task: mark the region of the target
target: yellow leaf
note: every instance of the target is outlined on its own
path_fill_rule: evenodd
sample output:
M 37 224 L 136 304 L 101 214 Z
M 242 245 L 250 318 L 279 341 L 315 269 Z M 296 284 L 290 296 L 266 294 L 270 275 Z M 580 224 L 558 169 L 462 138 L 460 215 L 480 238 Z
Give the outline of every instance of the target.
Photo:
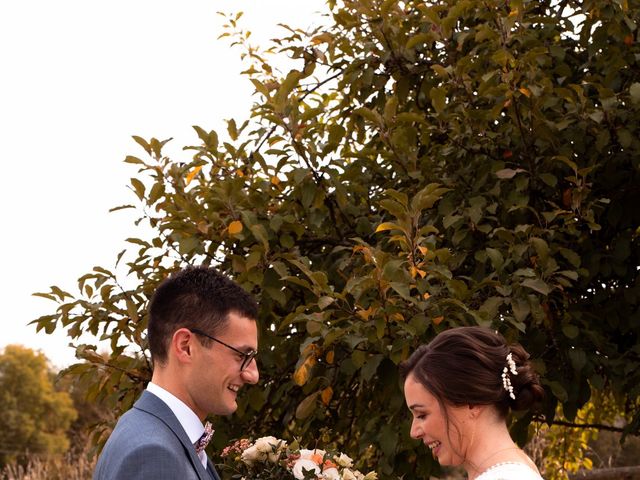
M 444 318 L 443 316 L 439 316 L 432 319 L 432 323 L 436 325 L 436 326 L 440 324 L 443 320 Z
M 202 168 L 202 166 L 197 166 L 188 174 L 185 181 L 188 186 L 193 179 L 200 171 Z
M 236 220 L 232 222 L 231 222 L 228 227 L 228 231 L 230 235 L 235 235 L 239 233 L 243 230 L 243 225 L 241 221 L 237 220 Z
M 277 185 L 279 185 L 280 181 L 280 179 L 276 176 L 272 176 L 270 180 L 272 184 Z
M 335 352 L 332 350 L 326 353 L 326 362 L 329 364 L 333 364 L 335 356 Z
M 244 177 L 245 175 L 243 170 L 239 169 L 240 170 L 237 170 L 236 174 L 240 177 Z
M 431 295 L 427 292 L 423 294 L 423 297 L 425 300 L 430 298 Z
M 329 386 L 322 391 L 321 395 L 321 399 L 324 405 L 327 407 L 333 395 L 333 389 Z
M 509 17 L 513 17 L 518 15 L 519 12 L 518 9 L 516 9 L 512 10 L 509 14 Z
M 384 222 L 377 227 L 375 231 L 377 233 L 383 231 L 397 229 L 395 230 L 400 230 L 399 226 L 392 222 Z
M 425 277 L 427 273 L 426 271 L 419 269 L 416 268 L 416 272 L 422 277 L 420 278 L 425 278 Z
M 299 386 L 303 386 L 307 381 L 310 377 L 311 371 L 316 362 L 316 357 L 310 354 L 305 360 L 295 372 L 294 371 L 293 378 L 294 382 Z
M 394 313 L 390 316 L 390 319 L 395 321 L 398 322 L 403 322 L 404 320 L 404 318 L 402 314 L 398 312 Z

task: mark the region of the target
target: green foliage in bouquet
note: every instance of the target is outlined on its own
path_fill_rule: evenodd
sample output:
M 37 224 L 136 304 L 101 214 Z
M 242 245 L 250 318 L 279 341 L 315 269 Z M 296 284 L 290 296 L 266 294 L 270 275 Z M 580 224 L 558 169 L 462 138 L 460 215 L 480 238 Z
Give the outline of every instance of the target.
M 309 442 L 323 426 L 335 432 L 332 446 L 375 468 L 383 479 L 427 477 L 439 468 L 422 446 L 408 437 L 409 425 L 396 367 L 414 348 L 450 326 L 476 324 L 492 326 L 530 350 L 548 393 L 543 417 L 552 423 L 558 403 L 569 421 L 595 390 L 608 390 L 636 405 L 640 392 L 640 245 L 640 58 L 638 1 L 408 0 L 329 0 L 327 26 L 308 32 L 291 28 L 264 51 L 249 44 L 249 36 L 238 27 L 239 16 L 228 17 L 226 34 L 243 50 L 247 76 L 255 88 L 255 102 L 248 121 L 229 120 L 226 134 L 195 127 L 199 140 L 186 163 L 165 156 L 166 140 L 134 138 L 145 154 L 124 160 L 140 169 L 131 182 L 143 220 L 155 230 L 152 238 L 129 238 L 131 248 L 117 256 L 131 272 L 127 289 L 111 269 L 97 267 L 79 279 L 79 293 L 71 294 L 57 287 L 40 295 L 59 303 L 56 311 L 34 321 L 45 332 L 64 327 L 73 340 L 88 332 L 111 342 L 112 354 L 106 359 L 96 353 L 96 345 L 78 345 L 78 357 L 89 362 L 70 367 L 69 374 L 93 378 L 90 398 L 117 412 L 127 410 L 151 375 L 145 338 L 147 303 L 157 284 L 177 267 L 205 262 L 219 267 L 259 298 L 261 386 L 243 391 L 235 418 L 217 420 L 215 447 L 218 452 L 233 438 L 264 436 L 274 431 Z M 640 433 L 640 411 L 631 411 L 627 432 Z M 527 414 L 513 426 L 522 441 L 532 417 Z M 278 56 L 289 56 L 295 68 L 280 72 L 275 66 Z
M 222 475 L 234 479 L 278 480 L 284 479 L 309 480 L 377 480 L 377 474 L 373 472 L 365 475 L 353 467 L 353 460 L 345 454 L 338 452 L 330 452 L 319 449 L 301 449 L 297 441 L 289 445 L 283 440 L 269 436 L 260 438 L 253 443 L 246 439 L 237 440 L 223 450 L 221 456 L 224 462 L 221 466 Z

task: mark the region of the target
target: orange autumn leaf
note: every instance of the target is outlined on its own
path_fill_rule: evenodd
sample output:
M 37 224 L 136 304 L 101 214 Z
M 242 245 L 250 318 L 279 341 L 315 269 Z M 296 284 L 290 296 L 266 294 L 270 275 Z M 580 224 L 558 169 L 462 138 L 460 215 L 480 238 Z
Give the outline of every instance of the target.
M 328 406 L 331 399 L 333 395 L 333 391 L 332 387 L 329 386 L 322 391 L 321 395 L 321 399 L 324 405 Z
M 228 231 L 230 235 L 235 235 L 239 233 L 243 230 L 243 225 L 241 221 L 237 220 L 236 220 L 232 222 L 231 222 L 228 227 Z
M 326 357 L 326 362 L 329 364 L 333 364 L 335 355 L 335 353 L 332 349 L 331 351 L 327 352 Z
M 530 97 L 531 95 L 531 91 L 525 87 L 522 87 L 518 89 L 521 93 L 527 97 Z
M 194 178 L 200 171 L 202 168 L 202 166 L 197 166 L 188 174 L 185 180 L 187 186 L 188 185 L 191 184 L 190 183 Z
M 436 325 L 436 326 L 440 324 L 444 319 L 444 316 L 439 316 L 432 319 L 432 323 Z
M 310 376 L 312 369 L 316 363 L 316 359 L 314 355 L 309 355 L 305 360 L 295 372 L 294 371 L 293 378 L 294 382 L 299 386 L 302 386 L 306 383 Z
M 374 312 L 375 314 L 376 309 L 372 306 L 365 310 L 359 310 L 355 313 L 366 322 Z

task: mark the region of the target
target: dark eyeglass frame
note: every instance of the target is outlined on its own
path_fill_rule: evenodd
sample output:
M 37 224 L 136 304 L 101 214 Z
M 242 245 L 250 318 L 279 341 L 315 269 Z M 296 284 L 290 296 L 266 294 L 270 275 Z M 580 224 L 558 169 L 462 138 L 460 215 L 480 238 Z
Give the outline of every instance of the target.
M 230 349 L 239 354 L 243 357 L 240 368 L 241 373 L 245 369 L 256 356 L 257 356 L 258 352 L 257 350 L 251 350 L 247 352 L 244 352 L 216 338 L 211 336 L 204 332 L 198 329 L 190 329 L 191 332 L 208 338 Z

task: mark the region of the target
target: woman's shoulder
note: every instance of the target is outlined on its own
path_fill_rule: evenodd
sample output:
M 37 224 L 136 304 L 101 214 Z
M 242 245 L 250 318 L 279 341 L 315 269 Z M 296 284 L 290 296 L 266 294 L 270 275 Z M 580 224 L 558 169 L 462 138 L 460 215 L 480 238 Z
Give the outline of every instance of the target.
M 504 462 L 494 465 L 485 471 L 475 479 L 478 480 L 543 480 L 541 476 L 538 473 L 525 463 L 511 462 Z

